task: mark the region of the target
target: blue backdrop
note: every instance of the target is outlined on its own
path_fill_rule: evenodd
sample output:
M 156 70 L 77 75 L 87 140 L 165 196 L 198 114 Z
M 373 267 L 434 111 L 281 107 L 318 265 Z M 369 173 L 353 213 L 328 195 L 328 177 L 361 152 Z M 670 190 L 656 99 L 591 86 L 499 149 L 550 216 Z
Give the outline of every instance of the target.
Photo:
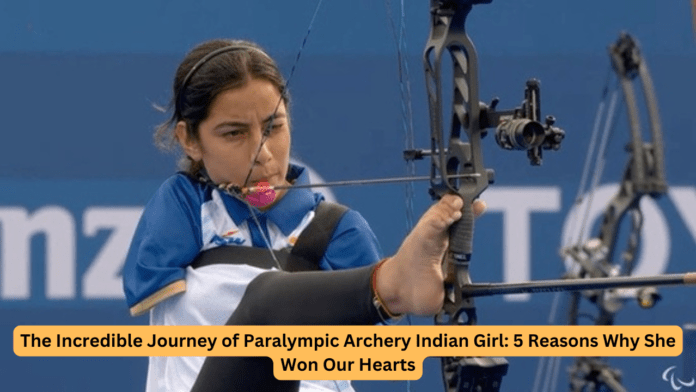
M 175 157 L 160 153 L 152 144 L 152 128 L 166 118 L 152 106 L 168 103 L 171 78 L 180 59 L 194 44 L 213 37 L 250 38 L 267 48 L 288 75 L 315 8 L 314 1 L 125 1 L 115 2 L 29 0 L 0 3 L 0 107 L 3 129 L 0 145 L 0 328 L 1 390 L 108 391 L 143 391 L 147 361 L 143 358 L 18 358 L 12 351 L 11 335 L 14 326 L 30 324 L 146 324 L 147 317 L 129 318 L 121 290 L 120 269 L 141 208 L 159 184 L 175 170 Z M 696 46 L 690 1 L 631 0 L 568 2 L 552 0 L 500 1 L 474 7 L 467 28 L 479 51 L 482 101 L 498 96 L 504 109 L 519 105 L 525 81 L 532 76 L 542 80 L 542 112 L 555 115 L 568 134 L 561 151 L 546 154 L 542 168 L 528 167 L 524 153 L 502 152 L 490 138 L 484 140 L 486 165 L 496 170 L 496 182 L 484 195 L 491 208 L 477 223 L 473 277 L 477 281 L 517 281 L 559 277 L 565 268 L 557 253 L 579 181 L 596 109 L 610 65 L 606 48 L 625 29 L 638 39 L 653 74 L 664 129 L 669 194 L 658 201 L 644 203 L 649 212 L 638 264 L 644 274 L 693 271 L 696 244 L 696 175 L 693 171 L 696 123 L 691 95 L 696 89 Z M 398 18 L 399 5 L 364 0 L 326 1 L 321 7 L 291 83 L 294 155 L 327 180 L 385 177 L 404 174 L 401 106 L 395 45 L 389 26 L 388 9 Z M 364 214 L 388 254 L 395 251 L 406 231 L 403 185 L 333 189 L 334 197 Z M 428 1 L 405 2 L 406 37 L 417 144 L 424 147 L 430 141 L 421 53 L 428 34 Z M 547 324 L 553 294 L 478 299 L 480 324 Z M 693 288 L 662 289 L 664 300 L 648 312 L 631 303 L 618 315 L 617 324 L 682 325 L 696 320 Z M 671 391 L 660 375 L 674 365 L 682 375 L 696 374 L 685 357 L 611 359 L 624 373 L 624 383 L 631 391 Z M 627 139 L 625 114 L 621 114 L 595 205 L 606 202 L 620 177 L 626 157 L 622 147 Z M 530 390 L 538 358 L 511 358 L 504 391 Z M 413 391 L 440 390 L 439 362 L 428 359 L 423 378 L 410 386 Z M 356 382 L 359 391 L 405 390 L 405 382 Z M 430 204 L 425 183 L 416 185 L 415 211 L 419 214 Z M 559 391 L 566 390 L 568 358 L 563 363 Z M 418 172 L 428 173 L 425 161 Z

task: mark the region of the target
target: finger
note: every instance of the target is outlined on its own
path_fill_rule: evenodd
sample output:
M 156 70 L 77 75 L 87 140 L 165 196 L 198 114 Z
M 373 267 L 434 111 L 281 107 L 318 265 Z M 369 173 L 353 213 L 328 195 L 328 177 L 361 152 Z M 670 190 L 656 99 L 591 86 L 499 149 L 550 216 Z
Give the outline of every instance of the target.
M 441 199 L 447 206 L 453 210 L 461 211 L 463 207 L 463 200 L 458 195 L 452 194 L 447 194 Z M 475 217 L 478 217 L 484 214 L 487 210 L 487 204 L 484 200 L 478 199 L 472 203 L 472 209 Z M 456 214 L 455 220 L 459 220 L 462 214 Z
M 443 212 L 446 216 L 448 226 L 452 224 L 455 221 L 461 219 L 462 213 L 461 211 L 463 207 L 463 200 L 457 195 L 451 194 L 443 196 L 440 203 L 443 204 L 444 209 Z
M 455 194 L 447 194 L 443 196 L 441 200 L 447 204 L 449 206 L 455 209 L 461 209 L 463 205 L 463 201 L 461 197 L 459 195 Z

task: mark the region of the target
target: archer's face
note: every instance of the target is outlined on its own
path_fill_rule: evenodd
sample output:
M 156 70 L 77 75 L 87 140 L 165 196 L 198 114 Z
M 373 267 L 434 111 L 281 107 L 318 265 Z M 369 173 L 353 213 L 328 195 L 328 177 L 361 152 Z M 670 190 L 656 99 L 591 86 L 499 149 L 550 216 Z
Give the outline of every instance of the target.
M 286 177 L 288 169 L 291 137 L 285 103 L 281 102 L 271 124 L 271 119 L 280 99 L 280 95 L 276 87 L 268 81 L 257 79 L 251 79 L 241 87 L 222 92 L 212 102 L 208 117 L 199 124 L 199 141 L 189 141 L 182 144 L 186 153 L 193 159 L 202 162 L 212 180 L 217 184 L 233 184 L 242 186 L 251 169 L 248 187 L 262 181 L 274 186 L 287 185 Z M 261 142 L 263 132 L 270 125 L 270 133 L 255 160 L 254 158 Z M 278 198 L 283 195 L 279 191 Z

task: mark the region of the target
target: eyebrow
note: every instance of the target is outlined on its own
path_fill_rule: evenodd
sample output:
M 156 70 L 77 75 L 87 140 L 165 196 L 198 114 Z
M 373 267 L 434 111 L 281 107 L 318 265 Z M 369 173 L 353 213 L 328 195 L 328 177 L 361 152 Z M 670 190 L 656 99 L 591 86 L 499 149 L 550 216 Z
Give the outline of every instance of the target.
M 214 129 L 217 129 L 224 126 L 247 126 L 248 124 L 249 123 L 238 121 L 225 121 L 216 125 Z M 275 119 L 283 119 L 287 118 L 287 117 L 286 113 L 278 112 L 267 117 L 263 122 L 265 124 L 270 122 Z
M 263 123 L 267 123 L 275 119 L 283 119 L 287 117 L 286 113 L 282 112 L 277 112 L 267 117 L 263 122 Z

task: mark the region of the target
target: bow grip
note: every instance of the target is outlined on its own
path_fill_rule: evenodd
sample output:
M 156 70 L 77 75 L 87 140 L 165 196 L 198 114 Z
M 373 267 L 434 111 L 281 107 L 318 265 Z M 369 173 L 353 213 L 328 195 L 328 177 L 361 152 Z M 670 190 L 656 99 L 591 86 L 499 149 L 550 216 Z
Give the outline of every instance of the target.
M 464 198 L 464 206 L 462 210 L 462 215 L 461 219 L 453 223 L 450 227 L 449 233 L 450 235 L 449 249 L 453 256 L 458 261 L 467 261 L 472 253 L 473 245 L 474 222 L 473 201 L 466 198 Z

